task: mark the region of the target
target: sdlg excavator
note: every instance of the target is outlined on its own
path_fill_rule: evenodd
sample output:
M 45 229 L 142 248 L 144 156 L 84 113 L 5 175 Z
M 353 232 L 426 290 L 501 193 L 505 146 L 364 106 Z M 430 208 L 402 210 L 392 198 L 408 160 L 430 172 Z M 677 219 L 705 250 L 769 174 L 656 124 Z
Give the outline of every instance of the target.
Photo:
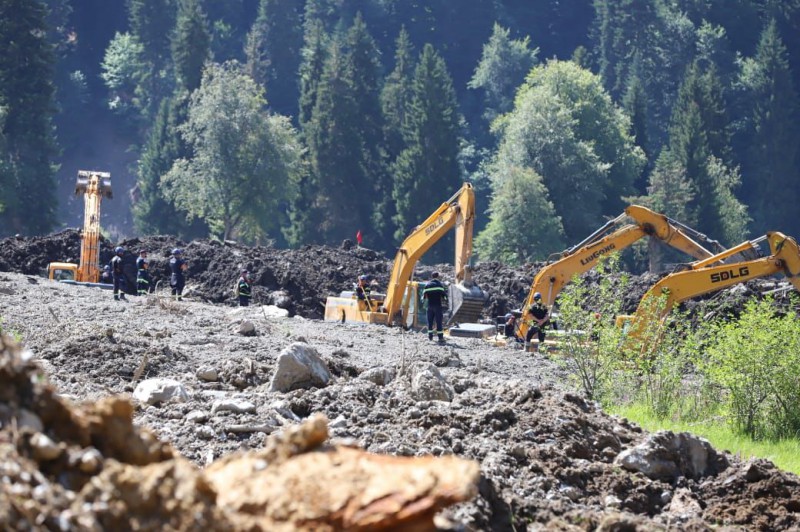
M 325 308 L 325 321 L 376 323 L 418 329 L 427 325 L 421 308 L 420 297 L 423 284 L 412 280 L 413 271 L 419 259 L 451 229 L 455 228 L 455 282 L 449 286 L 449 322 L 476 322 L 480 316 L 486 296 L 473 281 L 469 261 L 471 257 L 475 208 L 474 190 L 471 184 L 465 183 L 460 190 L 444 203 L 406 237 L 396 254 L 385 297 L 378 295 L 365 299 L 359 299 L 351 292 L 343 292 L 339 297 L 327 297 Z
M 647 291 L 640 302 L 634 315 L 616 317 L 616 325 L 626 330 L 625 347 L 629 349 L 643 348 L 647 329 L 654 325 L 660 325 L 675 305 L 686 300 L 754 279 L 779 274 L 783 274 L 799 292 L 800 290 L 800 249 L 795 239 L 778 232 L 769 232 L 764 236 L 741 244 L 711 257 L 692 263 L 688 269 L 667 275 Z M 736 254 L 753 250 L 764 240 L 768 242 L 771 252 L 769 256 L 727 264 L 718 264 L 723 260 Z

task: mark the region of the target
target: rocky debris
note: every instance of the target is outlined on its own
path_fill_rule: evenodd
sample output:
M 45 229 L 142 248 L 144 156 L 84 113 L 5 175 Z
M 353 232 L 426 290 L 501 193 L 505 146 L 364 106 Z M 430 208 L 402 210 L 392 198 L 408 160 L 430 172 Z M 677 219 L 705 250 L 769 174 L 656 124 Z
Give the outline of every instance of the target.
M 277 364 L 270 385 L 270 391 L 288 392 L 299 388 L 320 387 L 326 386 L 332 378 L 330 371 L 315 349 L 302 342 L 295 342 L 280 353 L 277 360 Z
M 0 529 L 109 530 L 289 530 L 394 529 L 435 530 L 434 514 L 447 506 L 471 499 L 477 492 L 478 464 L 461 458 L 396 458 L 376 455 L 354 448 L 324 444 L 328 439 L 327 418 L 318 414 L 270 439 L 261 451 L 231 455 L 202 470 L 180 456 L 174 456 L 170 447 L 157 441 L 150 433 L 132 425 L 132 404 L 116 397 L 75 408 L 57 397 L 36 366 L 8 337 L 0 336 L 0 391 L 4 406 L 0 437 Z M 41 420 L 40 430 L 16 424 L 24 410 Z M 237 402 L 219 403 L 215 410 L 253 411 L 254 407 Z
M 452 401 L 454 394 L 454 390 L 447 382 L 434 364 L 419 364 L 411 369 L 411 396 L 418 401 Z
M 149 405 L 157 405 L 162 403 L 171 401 L 180 402 L 186 402 L 188 398 L 187 392 L 181 383 L 173 379 L 157 378 L 143 380 L 136 387 L 133 393 L 133 397 L 140 402 Z
M 696 479 L 711 474 L 717 474 L 728 467 L 728 462 L 725 457 L 716 453 L 707 440 L 685 433 L 675 434 L 668 431 L 663 431 L 652 435 L 639 445 L 623 452 L 618 455 L 614 462 L 629 470 L 637 471 L 653 479 L 662 479 L 668 481 L 675 481 L 680 477 L 684 477 Z

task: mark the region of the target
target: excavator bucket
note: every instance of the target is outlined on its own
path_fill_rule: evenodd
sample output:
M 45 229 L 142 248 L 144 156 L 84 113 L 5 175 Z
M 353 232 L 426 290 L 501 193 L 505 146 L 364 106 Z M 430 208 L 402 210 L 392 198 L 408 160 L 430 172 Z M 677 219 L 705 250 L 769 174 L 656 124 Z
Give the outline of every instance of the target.
M 75 187 L 75 194 L 80 195 L 85 194 L 90 188 L 94 179 L 97 181 L 97 192 L 100 197 L 112 198 L 112 193 L 110 173 L 106 172 L 84 171 L 79 171 Z
M 474 283 L 452 283 L 449 288 L 449 297 L 450 313 L 448 321 L 449 324 L 458 323 L 475 323 L 480 319 L 484 304 L 487 298 L 486 294 Z

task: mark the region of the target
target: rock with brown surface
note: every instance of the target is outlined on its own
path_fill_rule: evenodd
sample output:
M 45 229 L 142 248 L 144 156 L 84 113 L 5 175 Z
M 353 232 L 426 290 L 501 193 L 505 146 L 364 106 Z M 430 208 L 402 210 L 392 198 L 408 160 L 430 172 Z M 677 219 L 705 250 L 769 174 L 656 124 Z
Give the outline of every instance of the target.
M 327 422 L 323 416 L 315 416 L 298 428 L 290 429 L 281 442 L 260 452 L 236 455 L 213 464 L 205 471 L 207 477 L 218 493 L 217 504 L 234 512 L 251 516 L 259 528 L 269 529 L 276 524 L 289 525 L 293 528 L 323 530 L 408 530 L 423 531 L 436 530 L 433 520 L 435 513 L 449 505 L 471 499 L 477 492 L 479 465 L 475 462 L 453 457 L 428 457 L 406 458 L 372 454 L 359 449 L 340 446 L 320 446 L 327 432 Z

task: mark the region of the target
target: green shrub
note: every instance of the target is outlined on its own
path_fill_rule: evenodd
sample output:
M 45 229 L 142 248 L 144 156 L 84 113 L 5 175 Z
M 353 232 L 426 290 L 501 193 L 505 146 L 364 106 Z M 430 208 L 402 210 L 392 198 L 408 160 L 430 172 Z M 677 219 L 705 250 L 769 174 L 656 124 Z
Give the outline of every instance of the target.
M 698 360 L 698 366 L 709 383 L 723 390 L 730 421 L 735 429 L 756 439 L 777 439 L 785 437 L 796 437 L 800 432 L 800 321 L 794 312 L 781 316 L 769 298 L 759 302 L 749 301 L 739 319 L 731 321 L 717 320 L 705 327 L 706 348 L 703 357 Z

